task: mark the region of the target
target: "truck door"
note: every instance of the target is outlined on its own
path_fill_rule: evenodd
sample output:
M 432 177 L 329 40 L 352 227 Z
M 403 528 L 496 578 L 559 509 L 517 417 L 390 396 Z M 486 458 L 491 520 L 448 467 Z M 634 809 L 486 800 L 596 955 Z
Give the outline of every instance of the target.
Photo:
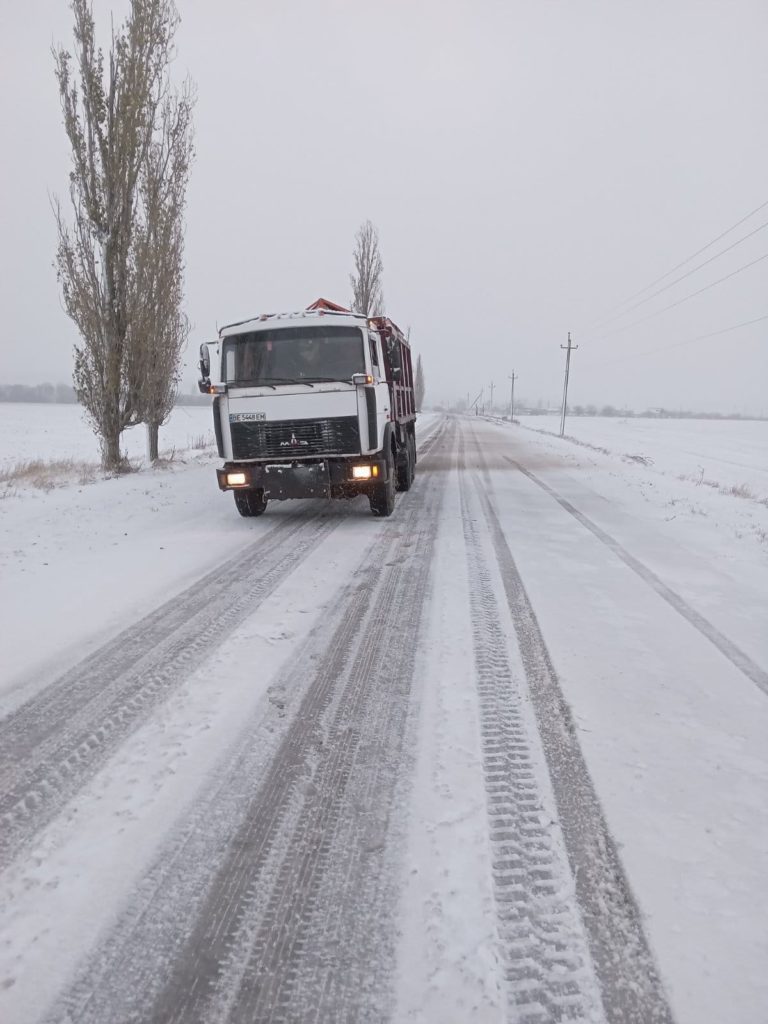
M 390 403 L 389 391 L 386 380 L 380 334 L 376 331 L 368 331 L 370 371 L 374 379 L 373 387 L 365 389 L 368 394 L 367 401 L 368 421 L 371 425 L 369 429 L 369 446 L 368 451 L 379 451 L 383 442 L 385 426 L 388 420 Z

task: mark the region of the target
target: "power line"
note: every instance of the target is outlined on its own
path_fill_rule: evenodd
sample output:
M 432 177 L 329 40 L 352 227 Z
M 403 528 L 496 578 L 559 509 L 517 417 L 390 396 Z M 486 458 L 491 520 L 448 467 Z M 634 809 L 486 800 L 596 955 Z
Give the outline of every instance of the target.
M 666 351 L 670 349 L 681 347 L 694 342 L 708 339 L 732 332 L 739 329 L 750 326 L 763 321 L 768 320 L 768 314 L 725 328 L 703 334 L 693 338 L 648 350 L 644 350 L 640 355 L 650 354 L 661 351 Z
M 639 357 L 673 349 L 728 333 L 768 320 L 768 313 L 750 320 L 743 322 L 667 345 L 645 350 L 638 351 L 634 353 L 628 353 L 613 360 L 589 362 L 585 365 L 585 369 L 595 366 L 601 367 L 626 360 L 632 358 Z
M 635 309 L 643 305 L 687 278 L 727 253 L 768 226 L 768 220 L 727 247 L 651 294 L 642 299 L 622 312 L 608 319 L 595 324 L 593 329 L 605 326 L 627 315 Z
M 768 206 L 768 200 L 766 200 L 734 224 L 682 261 L 660 276 L 636 292 L 617 303 L 607 310 L 606 315 L 634 300 L 689 263 L 694 259 L 744 223 L 761 210 Z M 600 317 L 597 322 L 593 321 L 586 326 L 591 328 L 597 326 L 604 318 Z
M 639 325 L 650 319 L 674 308 L 720 284 L 762 261 L 768 258 L 768 253 L 766 253 L 702 288 L 684 297 L 669 305 L 625 326 L 613 330 L 596 338 L 595 341 L 601 341 Z

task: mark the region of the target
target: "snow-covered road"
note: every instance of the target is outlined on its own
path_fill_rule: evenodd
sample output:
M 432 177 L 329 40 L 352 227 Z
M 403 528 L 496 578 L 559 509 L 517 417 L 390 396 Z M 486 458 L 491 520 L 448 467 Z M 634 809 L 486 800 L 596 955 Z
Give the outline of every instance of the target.
M 387 521 L 370 518 L 366 503 L 276 503 L 261 520 L 241 520 L 215 485 L 212 457 L 203 453 L 188 465 L 39 494 L 18 493 L 1 502 L 0 598 L 6 634 L 0 704 L 0 1014 L 3 1024 L 244 1021 L 588 1022 L 612 1024 L 755 1024 L 768 1019 L 768 556 L 766 505 L 719 493 L 541 434 L 472 418 L 424 417 L 416 482 Z

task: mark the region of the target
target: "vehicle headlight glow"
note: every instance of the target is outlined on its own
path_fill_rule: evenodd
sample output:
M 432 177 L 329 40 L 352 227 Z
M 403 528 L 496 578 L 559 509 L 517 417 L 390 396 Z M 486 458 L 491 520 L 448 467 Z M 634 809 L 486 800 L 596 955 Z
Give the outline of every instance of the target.
M 352 466 L 352 477 L 359 480 L 370 479 L 371 475 L 371 467 L 368 465 L 364 465 L 360 466 Z
M 230 486 L 242 486 L 246 484 L 246 474 L 243 472 L 229 472 L 227 475 L 227 484 Z

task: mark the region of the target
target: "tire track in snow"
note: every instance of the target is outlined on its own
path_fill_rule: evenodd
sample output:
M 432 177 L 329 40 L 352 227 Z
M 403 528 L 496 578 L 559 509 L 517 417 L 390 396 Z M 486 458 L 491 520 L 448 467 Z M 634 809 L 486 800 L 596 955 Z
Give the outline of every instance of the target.
M 142 724 L 155 708 L 206 657 L 293 572 L 305 557 L 343 521 L 344 515 L 323 516 L 316 510 L 276 526 L 257 542 L 165 604 L 86 659 L 0 723 L 0 866 L 6 866 L 98 770 L 123 740 Z
M 534 611 L 490 499 L 491 483 L 482 452 L 482 443 L 475 434 L 477 465 L 485 481 L 478 493 L 512 619 L 555 800 L 579 908 L 602 995 L 603 1007 L 608 1024 L 673 1024 L 672 1014 L 642 926 L 641 915 L 633 896 L 580 747 L 569 706 L 565 700 Z
M 123 740 L 140 726 L 153 711 L 201 660 L 226 641 L 227 636 L 275 590 L 349 513 L 343 504 L 336 503 L 330 513 L 325 502 L 315 502 L 273 527 L 257 541 L 102 647 L 0 722 L 0 869 L 6 866 L 60 810 L 63 805 L 93 777 Z M 425 459 L 444 433 L 446 421 L 440 421 L 419 445 L 419 455 Z
M 606 546 L 675 610 L 717 648 L 719 652 L 768 696 L 768 673 L 755 663 L 752 659 L 641 562 L 633 556 L 617 541 L 569 502 L 558 494 L 556 490 L 509 456 L 502 456 L 505 460 L 543 490 L 566 511 Z
M 350 1021 L 387 1016 L 381 995 L 384 985 L 382 960 L 394 958 L 390 946 L 396 896 L 392 880 L 382 877 L 389 819 L 400 767 L 421 614 L 427 587 L 443 481 L 433 479 L 409 512 L 402 540 L 393 547 L 360 637 L 360 645 L 348 669 L 346 685 L 326 741 L 331 755 L 320 764 L 313 780 L 315 791 L 290 841 L 291 854 L 281 866 L 280 882 L 272 892 L 248 962 L 240 967 L 242 981 L 231 1009 L 231 1021 Z M 225 993 L 231 988 L 225 974 L 217 988 Z
M 518 1024 L 538 1024 L 565 1020 L 600 1023 L 604 1021 L 599 990 L 584 933 L 573 882 L 558 825 L 554 821 L 542 773 L 546 774 L 524 708 L 525 696 L 513 670 L 493 582 L 490 559 L 483 549 L 486 525 L 476 503 L 468 495 L 470 475 L 465 462 L 464 438 L 459 443 L 459 467 L 465 477 L 461 501 L 467 559 L 483 763 L 492 851 L 493 883 L 510 1013 Z
M 395 898 L 391 851 L 387 847 L 388 822 L 401 769 L 401 753 L 420 620 L 444 478 L 433 471 L 403 496 L 361 562 L 360 578 L 333 611 L 326 630 L 319 629 L 282 672 L 278 691 L 296 694 L 294 714 L 282 725 L 273 755 L 265 766 L 258 724 L 247 723 L 242 742 L 217 773 L 217 783 L 196 806 L 141 883 L 122 919 L 83 967 L 72 989 L 58 1003 L 48 1020 L 103 1024 L 103 1020 L 183 1022 L 208 1021 L 353 1021 L 385 1018 L 383 993 L 388 989 Z M 432 451 L 444 435 L 443 429 L 433 438 Z M 434 456 L 424 468 L 437 468 Z

